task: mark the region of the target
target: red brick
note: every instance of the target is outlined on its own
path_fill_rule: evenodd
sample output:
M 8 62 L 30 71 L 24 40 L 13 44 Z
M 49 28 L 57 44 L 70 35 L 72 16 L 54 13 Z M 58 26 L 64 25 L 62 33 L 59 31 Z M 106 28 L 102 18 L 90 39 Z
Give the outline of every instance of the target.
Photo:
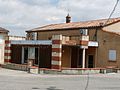
M 8 44 L 12 42 L 8 40 L 5 40 L 5 44 Z
M 5 53 L 5 56 L 11 56 L 11 53 Z
M 52 44 L 61 44 L 62 41 L 60 40 L 52 40 Z
M 11 50 L 11 48 L 9 47 L 5 47 L 5 50 Z
M 11 62 L 11 60 L 9 59 L 5 59 L 4 62 Z
M 60 57 L 52 56 L 52 60 L 56 61 L 60 61 L 61 58 Z
M 61 52 L 61 48 L 52 48 L 52 52 Z

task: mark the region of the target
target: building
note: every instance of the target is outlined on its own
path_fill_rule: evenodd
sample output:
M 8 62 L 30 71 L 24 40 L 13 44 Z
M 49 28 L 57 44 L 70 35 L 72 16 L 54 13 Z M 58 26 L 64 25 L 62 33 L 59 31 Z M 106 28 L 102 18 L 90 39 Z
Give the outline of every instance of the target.
M 10 49 L 11 46 L 10 41 L 13 40 L 18 40 L 16 41 L 21 40 L 25 40 L 25 37 L 17 36 L 10 36 L 8 35 L 9 31 L 8 30 L 1 27 L 0 28 L 0 64 L 2 64 L 9 63 L 11 60 L 11 47 Z
M 5 42 L 6 38 L 8 35 L 8 33 L 9 31 L 1 27 L 0 28 L 0 64 L 4 64 L 4 60 L 7 58 L 3 56 L 6 54 L 5 46 Z
M 26 31 L 27 33 L 27 41 L 23 42 L 12 42 L 12 52 L 13 50 L 12 57 L 12 61 L 10 62 L 21 64 L 27 63 L 29 59 L 33 61 L 33 65 L 37 65 L 41 68 L 59 69 L 66 68 L 104 68 L 110 66 L 120 67 L 120 40 L 120 18 L 112 18 L 108 20 L 106 19 L 95 20 L 80 22 L 71 22 L 71 17 L 68 15 L 66 18 L 66 23 L 54 24 L 52 24 L 32 29 L 33 30 Z M 19 57 L 14 57 L 14 52 L 18 52 Z
M 11 40 L 19 40 L 17 41 L 22 40 L 26 40 L 26 37 L 20 36 L 15 36 L 9 35 L 8 39 Z

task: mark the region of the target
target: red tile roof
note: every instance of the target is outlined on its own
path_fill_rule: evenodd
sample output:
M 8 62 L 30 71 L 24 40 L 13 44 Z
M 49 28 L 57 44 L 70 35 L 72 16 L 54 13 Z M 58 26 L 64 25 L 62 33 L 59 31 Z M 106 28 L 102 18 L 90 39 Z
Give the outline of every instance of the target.
M 61 30 L 66 29 L 64 30 L 69 29 L 84 28 L 93 28 L 97 27 L 106 26 L 120 21 L 120 17 L 118 18 L 113 18 L 109 19 L 108 23 L 107 20 L 107 19 L 94 20 L 88 21 L 76 22 L 66 23 L 56 24 L 52 24 L 40 27 L 32 29 L 32 30 L 27 31 L 25 32 L 30 32 L 43 31 L 48 30 L 46 31 L 51 30 Z M 103 24 L 107 23 L 106 24 L 106 25 Z
M 4 28 L 0 27 L 0 33 L 5 33 L 10 32 Z

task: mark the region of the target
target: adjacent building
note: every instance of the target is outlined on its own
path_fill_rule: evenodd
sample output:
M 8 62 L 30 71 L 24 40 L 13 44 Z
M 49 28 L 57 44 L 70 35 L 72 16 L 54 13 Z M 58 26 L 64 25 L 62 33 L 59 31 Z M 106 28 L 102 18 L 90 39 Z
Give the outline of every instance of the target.
M 21 40 L 25 40 L 25 37 L 17 36 L 12 36 L 8 35 L 9 31 L 8 30 L 1 27 L 0 28 L 0 64 L 5 64 L 11 62 L 11 40 L 16 40 L 14 41 L 18 40 L 16 41 Z M 13 55 L 16 56 L 18 55 Z
M 8 35 L 8 33 L 9 31 L 1 27 L 0 28 L 0 64 L 4 64 L 4 59 L 5 61 L 6 57 L 4 57 L 6 53 L 5 46 L 5 42 L 6 38 Z

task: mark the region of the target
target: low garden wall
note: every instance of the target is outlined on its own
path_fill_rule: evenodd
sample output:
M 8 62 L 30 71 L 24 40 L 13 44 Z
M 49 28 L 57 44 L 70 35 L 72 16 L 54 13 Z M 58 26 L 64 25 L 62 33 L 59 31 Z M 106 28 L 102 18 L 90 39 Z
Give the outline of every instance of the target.
M 78 68 L 62 68 L 61 70 L 53 69 L 49 69 L 43 68 L 33 67 L 35 66 L 28 68 L 28 66 L 27 65 L 23 65 L 19 64 L 8 63 L 8 64 L 1 65 L 1 67 L 15 70 L 27 71 L 28 73 L 41 74 L 62 74 L 71 75 L 75 75 L 90 74 L 95 74 L 104 73 L 102 74 L 109 73 L 116 73 L 120 71 L 118 68 L 84 68 L 86 69 Z

